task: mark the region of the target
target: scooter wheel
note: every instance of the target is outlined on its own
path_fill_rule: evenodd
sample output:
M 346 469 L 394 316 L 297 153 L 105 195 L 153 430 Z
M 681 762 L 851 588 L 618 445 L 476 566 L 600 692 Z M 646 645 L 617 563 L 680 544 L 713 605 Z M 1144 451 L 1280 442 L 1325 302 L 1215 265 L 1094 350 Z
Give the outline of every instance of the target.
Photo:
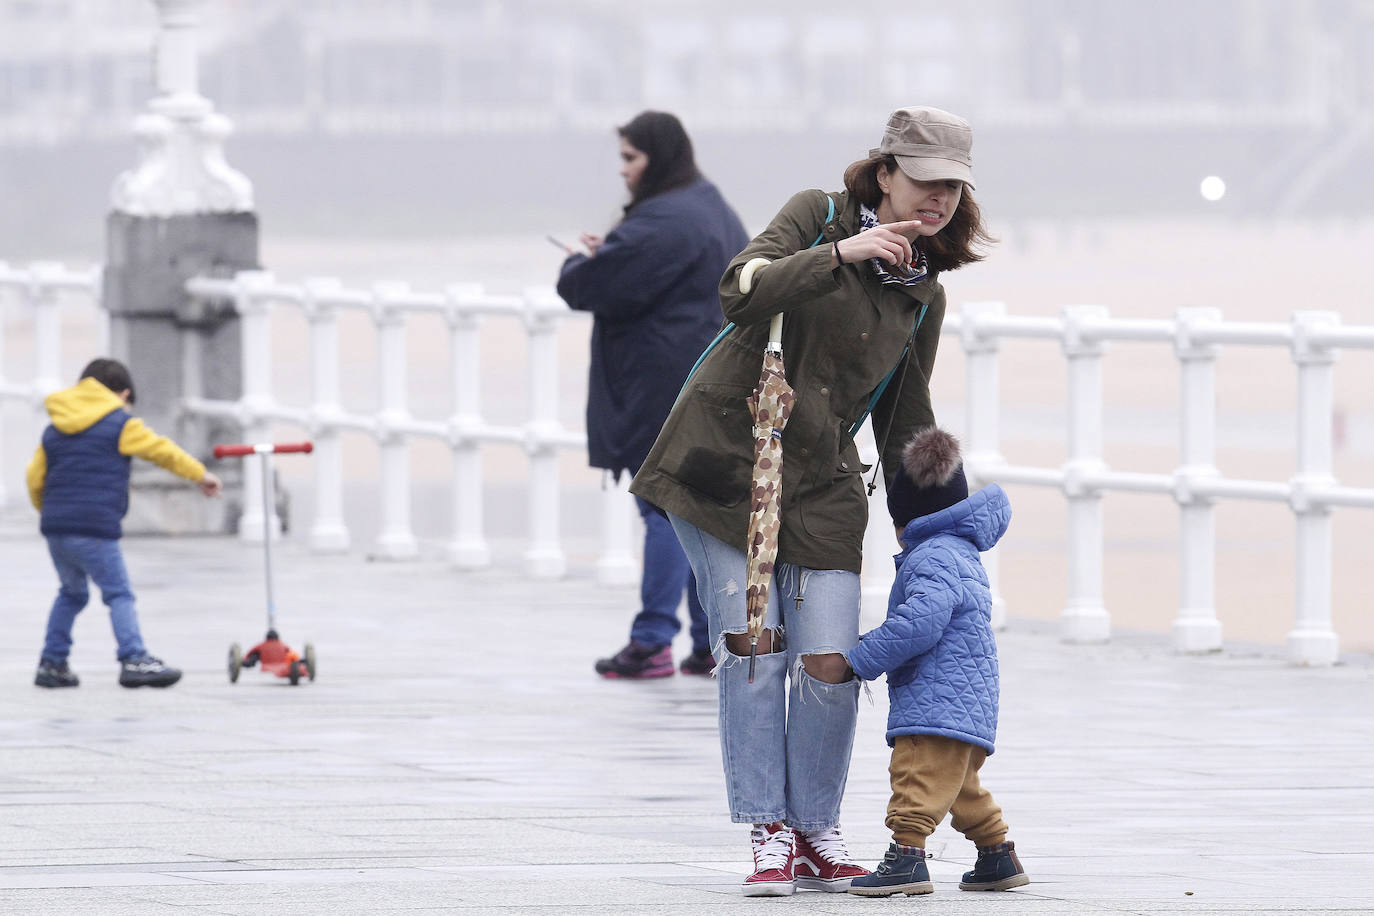
M 241 649 L 238 643 L 232 643 L 229 649 L 228 656 L 228 672 L 230 683 L 236 683 L 243 665 L 243 658 Z
M 288 670 L 288 678 L 291 685 L 298 685 L 301 674 L 301 665 L 299 660 L 293 660 L 289 663 Z
M 303 658 L 306 670 L 307 679 L 312 682 L 315 680 L 317 671 L 316 666 L 316 653 L 312 643 L 306 643 L 303 652 Z

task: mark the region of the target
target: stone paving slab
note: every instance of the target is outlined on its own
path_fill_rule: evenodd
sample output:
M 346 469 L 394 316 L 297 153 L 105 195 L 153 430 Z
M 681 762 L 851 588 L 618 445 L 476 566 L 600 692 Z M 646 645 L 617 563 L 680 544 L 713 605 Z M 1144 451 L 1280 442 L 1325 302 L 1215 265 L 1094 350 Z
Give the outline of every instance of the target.
M 187 670 L 182 683 L 166 691 L 120 689 L 104 607 L 90 607 L 78 622 L 72 665 L 84 682 L 75 690 L 43 692 L 30 683 L 54 579 L 31 518 L 0 518 L 11 637 L 0 651 L 0 914 L 185 914 L 708 913 L 764 908 L 810 913 L 901 912 L 1054 914 L 1374 913 L 1374 663 L 1357 655 L 1330 669 L 1289 668 L 1278 649 L 1250 648 L 1202 657 L 1175 656 L 1159 639 L 1124 635 L 1105 646 L 1065 646 L 1044 626 L 1017 620 L 1000 636 L 1004 694 L 999 749 L 984 771 L 1006 814 L 1034 884 L 1010 894 L 973 895 L 955 888 L 974 851 L 946 826 L 932 838 L 934 898 L 881 901 L 812 893 L 771 901 L 742 900 L 737 885 L 748 866 L 747 830 L 728 821 L 719 762 L 712 683 L 679 676 L 652 683 L 601 682 L 589 664 L 623 641 L 635 590 L 599 588 L 586 573 L 557 582 L 532 582 L 510 567 L 459 575 L 434 558 L 399 565 L 311 555 L 289 539 L 277 549 L 279 627 L 289 644 L 315 644 L 320 679 L 297 687 L 250 669 L 231 685 L 223 667 L 229 643 L 258 641 L 265 626 L 260 550 L 223 538 L 127 539 L 126 551 L 151 650 Z M 871 865 L 886 846 L 886 691 L 880 683 L 863 706 L 843 821 L 854 853 Z

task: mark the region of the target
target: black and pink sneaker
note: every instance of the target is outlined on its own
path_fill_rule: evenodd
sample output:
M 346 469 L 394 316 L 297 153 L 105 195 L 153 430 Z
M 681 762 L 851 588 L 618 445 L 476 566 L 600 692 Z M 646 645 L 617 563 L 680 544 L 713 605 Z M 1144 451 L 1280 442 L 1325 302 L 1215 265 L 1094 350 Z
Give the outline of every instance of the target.
M 680 673 L 687 675 L 710 676 L 717 665 L 710 648 L 698 648 L 682 660 L 679 669 Z
M 794 868 L 795 856 L 795 835 L 792 829 L 781 823 L 753 825 L 751 832 L 751 841 L 755 870 L 742 884 L 743 896 L 791 896 L 796 887 Z
M 612 657 L 598 660 L 595 664 L 596 672 L 609 679 L 645 679 L 672 676 L 675 671 L 670 646 L 646 646 L 632 641 Z
M 840 893 L 846 892 L 854 878 L 868 875 L 870 872 L 852 861 L 840 830 L 837 826 L 815 831 L 796 831 L 795 879 L 798 888 Z

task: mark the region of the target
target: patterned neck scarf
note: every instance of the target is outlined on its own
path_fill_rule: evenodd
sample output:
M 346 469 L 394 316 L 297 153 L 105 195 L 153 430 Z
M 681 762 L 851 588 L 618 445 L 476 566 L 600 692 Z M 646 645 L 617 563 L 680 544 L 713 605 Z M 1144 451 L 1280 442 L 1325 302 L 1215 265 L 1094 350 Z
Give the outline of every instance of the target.
M 888 265 L 880 259 L 875 257 L 870 260 L 876 274 L 882 284 L 912 286 L 925 280 L 928 274 L 928 264 L 924 253 L 916 250 L 913 245 L 914 260 L 909 265 Z M 861 204 L 859 214 L 861 228 L 865 230 L 874 228 L 881 224 L 875 211 L 866 205 Z

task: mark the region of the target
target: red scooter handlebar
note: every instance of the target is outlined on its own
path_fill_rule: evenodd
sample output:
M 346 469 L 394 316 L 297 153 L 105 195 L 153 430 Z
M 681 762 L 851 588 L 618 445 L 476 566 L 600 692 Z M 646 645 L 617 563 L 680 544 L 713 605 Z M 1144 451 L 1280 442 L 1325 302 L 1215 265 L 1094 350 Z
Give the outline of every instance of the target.
M 313 443 L 309 441 L 293 443 L 231 444 L 216 445 L 213 449 L 214 458 L 240 457 L 254 454 L 273 453 L 309 453 L 313 451 Z

